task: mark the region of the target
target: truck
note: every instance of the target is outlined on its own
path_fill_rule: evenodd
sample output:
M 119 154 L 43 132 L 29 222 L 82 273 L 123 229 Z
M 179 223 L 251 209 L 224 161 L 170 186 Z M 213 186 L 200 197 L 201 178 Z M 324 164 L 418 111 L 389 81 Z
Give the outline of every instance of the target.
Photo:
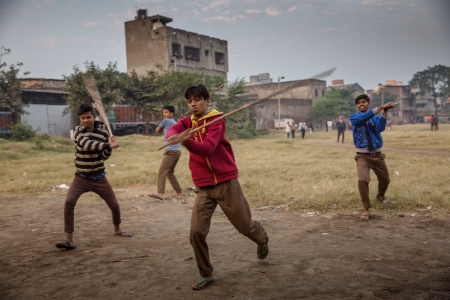
M 155 133 L 156 128 L 159 124 L 162 119 L 161 113 L 145 113 L 136 111 L 133 106 L 129 105 L 116 105 L 107 110 L 107 116 L 112 130 L 114 135 L 139 134 L 147 134 L 151 135 Z
M 274 128 L 277 129 L 284 129 L 288 122 L 291 126 L 294 122 L 294 120 L 289 118 L 284 118 L 282 119 L 275 119 L 274 122 Z
M 12 133 L 11 125 L 12 121 L 12 113 L 10 112 L 1 111 L 0 114 L 0 137 L 6 138 L 10 138 L 10 137 Z

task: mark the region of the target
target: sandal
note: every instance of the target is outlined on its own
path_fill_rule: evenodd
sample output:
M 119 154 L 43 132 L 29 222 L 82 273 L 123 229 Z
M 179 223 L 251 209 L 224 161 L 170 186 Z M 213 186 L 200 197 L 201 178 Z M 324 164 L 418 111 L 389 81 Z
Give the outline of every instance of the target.
M 205 288 L 209 286 L 209 285 L 214 281 L 206 278 L 202 279 L 198 279 L 196 283 L 193 286 L 192 284 L 192 289 L 196 290 L 200 290 Z
M 268 256 L 269 250 L 268 244 L 267 243 L 263 251 L 260 252 L 259 249 L 258 245 L 257 248 L 257 254 L 258 258 L 262 260 L 266 258 Z
M 56 243 L 56 247 L 62 250 L 71 250 L 76 248 L 76 246 L 72 244 L 72 243 L 67 240 L 63 240 L 63 241 Z
M 164 198 L 156 194 L 148 194 L 148 196 L 149 196 L 156 199 L 160 200 L 164 200 L 162 199 Z
M 124 230 L 118 233 L 114 233 L 115 236 L 128 237 L 132 237 L 133 235 L 132 233 L 128 233 L 128 232 Z

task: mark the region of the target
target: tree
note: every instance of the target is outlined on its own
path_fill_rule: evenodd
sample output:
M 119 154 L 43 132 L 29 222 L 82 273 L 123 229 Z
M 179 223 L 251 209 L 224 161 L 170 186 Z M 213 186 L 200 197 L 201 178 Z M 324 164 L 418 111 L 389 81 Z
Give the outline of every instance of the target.
M 397 100 L 398 96 L 389 92 L 390 91 L 378 91 L 377 93 L 373 93 L 371 96 L 371 107 L 378 107 L 382 105 L 383 104 L 390 102 L 394 102 Z
M 77 110 L 80 105 L 86 103 L 91 103 L 92 100 L 85 86 L 83 79 L 84 76 L 94 76 L 98 90 L 106 109 L 112 105 L 120 103 L 124 98 L 124 83 L 126 80 L 127 75 L 118 71 L 116 63 L 109 62 L 106 69 L 102 70 L 99 66 L 94 64 L 94 62 L 85 62 L 86 72 L 81 72 L 78 66 L 73 67 L 74 73 L 68 76 L 64 75 L 63 76 L 65 83 L 64 91 L 69 93 L 65 98 L 69 106 L 64 112 L 65 115 L 71 110 Z
M 339 115 L 339 105 L 336 99 L 328 99 L 326 97 L 318 99 L 312 106 L 311 105 L 308 115 L 316 122 L 322 123 L 325 119 L 334 118 L 338 117 Z
M 325 98 L 329 100 L 333 100 L 337 103 L 338 107 L 338 114 L 330 117 L 334 117 L 343 116 L 348 116 L 354 112 L 354 98 L 353 93 L 356 91 L 353 89 L 340 89 L 330 88 L 332 89 L 325 94 Z
M 446 97 L 450 96 L 450 67 L 442 65 L 436 65 L 432 67 L 428 67 L 428 69 L 415 73 L 413 77 L 409 82 L 409 85 L 420 88 L 419 94 L 423 96 L 423 95 L 427 94 L 431 95 L 434 99 L 435 109 L 436 114 L 438 111 L 437 97 Z
M 24 110 L 24 106 L 21 100 L 21 94 L 22 94 L 20 81 L 18 80 L 18 76 L 20 69 L 23 65 L 22 63 L 13 64 L 8 66 L 6 63 L 1 63 L 0 66 L 0 111 L 7 111 L 12 113 L 12 123 L 14 124 L 18 123 L 20 119 L 20 115 L 28 113 Z M 10 52 L 10 50 L 2 47 L 0 54 L 0 62 L 2 57 Z M 24 72 L 24 76 L 30 73 L 28 72 Z
M 340 115 L 349 116 L 354 110 L 354 102 L 352 93 L 355 91 L 351 89 L 335 89 L 333 88 L 325 94 L 324 97 L 317 100 L 311 107 L 309 111 L 309 116 L 314 120 L 321 122 L 326 119 L 331 119 L 339 117 Z

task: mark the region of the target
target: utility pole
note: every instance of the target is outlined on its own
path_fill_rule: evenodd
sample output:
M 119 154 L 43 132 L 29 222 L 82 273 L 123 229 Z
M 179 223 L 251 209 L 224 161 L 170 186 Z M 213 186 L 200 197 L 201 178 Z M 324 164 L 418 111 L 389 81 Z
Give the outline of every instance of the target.
M 281 95 L 279 95 L 278 100 L 278 120 L 282 119 L 281 118 L 280 103 L 281 99 Z M 278 79 L 278 90 L 280 90 L 280 80 L 285 78 L 283 77 L 285 76 L 279 76 Z

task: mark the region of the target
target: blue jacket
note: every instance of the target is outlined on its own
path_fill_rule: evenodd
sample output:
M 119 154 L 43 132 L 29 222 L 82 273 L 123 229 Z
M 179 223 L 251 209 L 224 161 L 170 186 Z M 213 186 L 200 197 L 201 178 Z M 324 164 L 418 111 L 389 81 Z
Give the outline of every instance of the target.
M 364 113 L 359 112 L 355 113 L 350 116 L 350 120 L 352 125 L 354 143 L 357 149 L 357 152 L 368 152 L 368 143 L 366 135 L 365 128 L 364 124 L 367 124 L 368 131 L 370 136 L 371 140 L 376 152 L 380 152 L 383 145 L 383 141 L 382 137 L 380 133 L 384 131 L 386 127 L 386 118 L 381 117 L 374 114 L 379 111 L 375 108 Z

